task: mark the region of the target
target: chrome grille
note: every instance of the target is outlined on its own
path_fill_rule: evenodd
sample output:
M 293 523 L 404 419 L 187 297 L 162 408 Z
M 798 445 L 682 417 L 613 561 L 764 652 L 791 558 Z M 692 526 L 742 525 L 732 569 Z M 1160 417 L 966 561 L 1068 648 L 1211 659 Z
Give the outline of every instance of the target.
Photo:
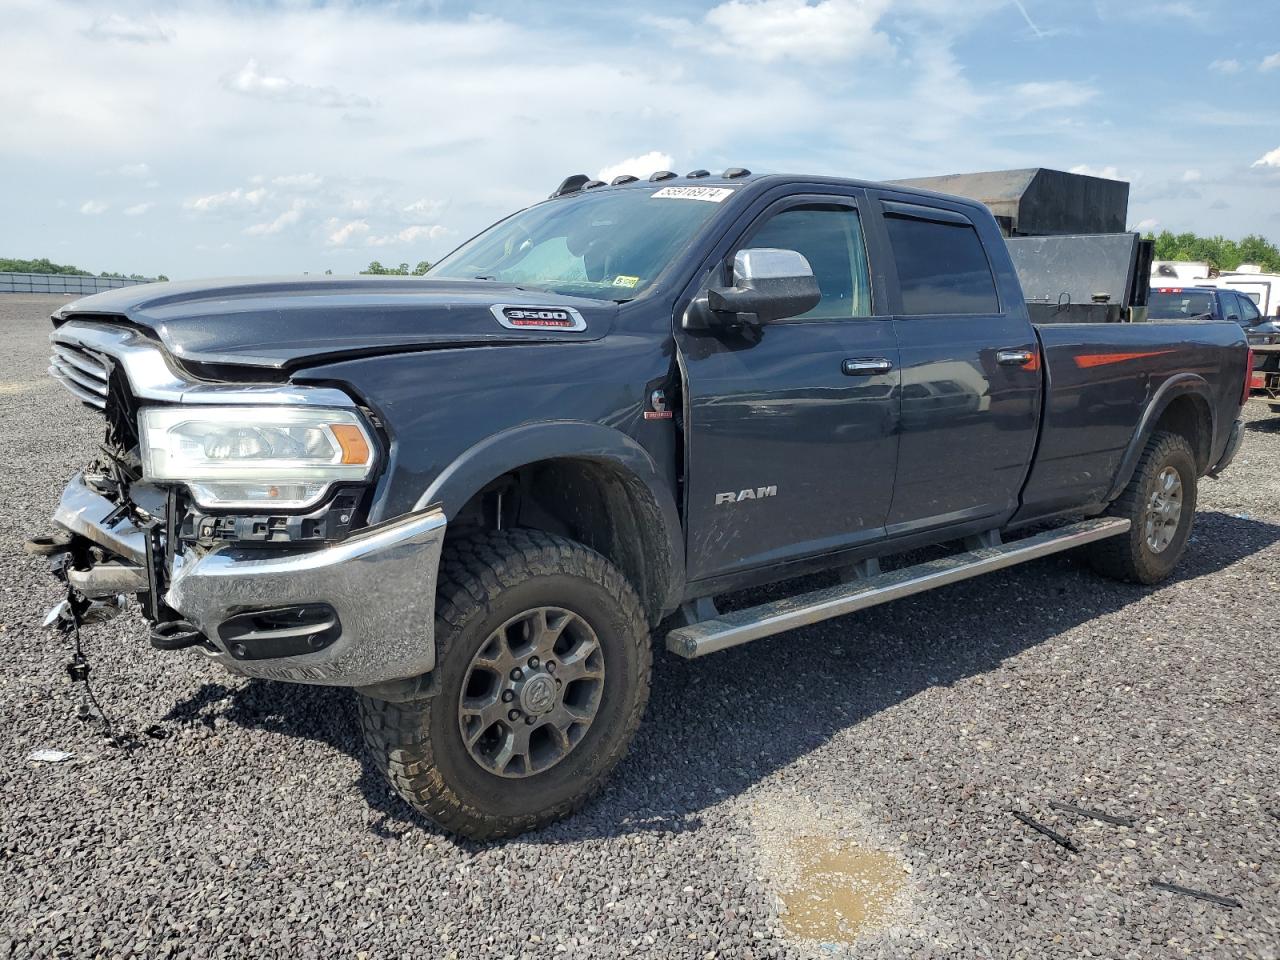
M 75 396 L 85 404 L 104 411 L 108 394 L 108 372 L 104 363 L 91 353 L 66 342 L 55 340 L 48 372 L 57 379 Z

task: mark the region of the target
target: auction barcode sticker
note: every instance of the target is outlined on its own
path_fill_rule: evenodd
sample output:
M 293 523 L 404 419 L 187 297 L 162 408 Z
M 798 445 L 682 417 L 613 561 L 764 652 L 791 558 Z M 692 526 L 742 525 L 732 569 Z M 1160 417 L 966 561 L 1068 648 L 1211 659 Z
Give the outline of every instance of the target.
M 717 203 L 721 202 L 734 193 L 733 188 L 719 187 L 689 186 L 674 186 L 662 188 L 651 195 L 653 199 L 690 199 Z

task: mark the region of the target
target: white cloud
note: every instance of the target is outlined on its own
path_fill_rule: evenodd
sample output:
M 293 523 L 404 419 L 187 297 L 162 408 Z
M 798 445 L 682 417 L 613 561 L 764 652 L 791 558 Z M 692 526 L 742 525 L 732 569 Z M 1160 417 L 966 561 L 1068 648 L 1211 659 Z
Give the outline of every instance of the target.
M 1079 107 L 1095 99 L 1099 92 L 1091 86 L 1074 81 L 1060 80 L 1058 81 L 1037 81 L 1018 84 L 1012 90 L 1016 113 L 1023 114 L 1043 110 L 1058 110 Z
M 423 240 L 433 240 L 448 235 L 451 231 L 442 225 L 414 225 L 405 228 L 393 234 L 381 236 L 367 236 L 365 243 L 369 246 L 387 246 L 411 243 Z
M 1140 221 L 1134 228 L 1137 232 L 1144 233 L 1153 232 L 1160 227 L 1160 221 L 1153 218 L 1147 218 Z
M 1266 167 L 1280 169 L 1280 146 L 1265 154 L 1251 165 L 1254 167 Z
M 123 213 L 128 216 L 139 216 L 145 214 L 155 206 L 155 202 L 143 202 L 124 208 Z
M 144 44 L 167 42 L 172 39 L 172 34 L 166 30 L 153 18 L 146 20 L 130 19 L 118 14 L 113 14 L 95 19 L 84 32 L 88 37 L 99 40 L 115 41 Z
M 658 151 L 651 151 L 644 154 L 619 161 L 601 168 L 595 178 L 608 183 L 617 176 L 629 174 L 642 179 L 657 171 L 673 169 L 675 162 L 671 154 Z
M 1113 180 L 1121 180 L 1130 179 L 1121 175 L 1117 167 L 1113 165 L 1097 167 L 1086 164 L 1081 164 L 1069 168 L 1071 173 Z
M 877 29 L 878 20 L 891 7 L 891 0 L 740 0 L 726 0 L 705 13 L 701 24 L 680 18 L 652 18 L 650 22 L 668 31 L 677 44 L 715 53 L 737 55 L 764 62 L 792 59 L 807 62 L 830 62 L 865 55 L 882 55 L 892 51 L 889 36 Z
M 1203 178 L 1201 171 L 1197 169 L 1188 169 L 1183 172 L 1181 179 L 1182 183 L 1192 183 L 1201 181 Z
M 260 187 L 250 190 L 239 188 L 200 197 L 187 201 L 183 207 L 199 212 L 205 213 L 227 208 L 254 208 L 259 206 L 268 195 L 268 190 Z
M 1268 72 L 1273 70 L 1280 69 L 1280 51 L 1267 56 L 1260 62 L 1259 67 L 1260 71 Z
M 142 179 L 150 176 L 151 170 L 148 164 L 144 163 L 134 163 L 130 164 L 124 164 L 113 168 L 101 170 L 102 175 L 116 176 L 134 179 Z
M 298 223 L 306 206 L 305 201 L 295 200 L 289 209 L 281 213 L 272 220 L 251 225 L 244 230 L 244 234 L 260 236 L 277 234 L 287 227 Z
M 277 176 L 272 179 L 272 184 L 281 188 L 299 190 L 312 190 L 317 189 L 324 183 L 324 178 L 316 173 L 309 172 L 298 174 Z
M 285 76 L 265 74 L 260 70 L 257 60 L 250 58 L 239 71 L 223 79 L 228 89 L 249 96 L 285 102 L 295 102 L 330 108 L 352 108 L 373 106 L 366 97 L 345 94 L 331 86 L 317 86 L 301 83 Z
M 109 204 L 102 201 L 90 199 L 83 203 L 80 209 L 80 214 L 91 215 L 98 215 L 106 212 L 109 208 Z
M 445 205 L 442 201 L 434 200 L 430 200 L 423 198 L 406 205 L 402 209 L 402 213 L 416 217 L 420 217 L 425 215 L 432 216 L 441 211 Z
M 1211 62 L 1209 66 L 1210 70 L 1227 75 L 1231 75 L 1239 73 L 1243 68 L 1239 60 L 1235 59 L 1219 59 Z
M 327 244 L 334 246 L 342 246 L 355 237 L 369 233 L 370 229 L 369 224 L 364 220 L 357 220 L 341 223 L 333 218 L 329 223 L 329 232 L 327 236 Z
M 631 20 L 624 31 L 595 21 L 564 24 L 528 11 L 536 5 L 500 4 L 501 15 L 475 16 L 424 0 L 379 5 L 352 1 L 219 4 L 212 0 L 147 5 L 131 0 L 6 0 L 0 147 L 6 174 L 31 187 L 6 199 L 3 232 L 32 250 L 68 242 L 67 258 L 151 275 L 354 269 L 370 258 L 369 240 L 404 243 L 405 259 L 438 259 L 455 240 L 547 195 L 569 172 L 643 174 L 661 166 L 721 170 L 728 166 L 884 178 L 1083 161 L 1149 171 L 1144 183 L 1176 186 L 1187 167 L 1205 170 L 1203 202 L 1164 200 L 1134 212 L 1182 228 L 1240 234 L 1267 227 L 1280 193 L 1220 185 L 1231 142 L 1195 119 L 1201 112 L 1241 117 L 1239 130 L 1267 129 L 1275 112 L 1246 89 L 1225 109 L 1198 89 L 1206 68 L 1158 58 L 1151 63 L 1150 81 L 1166 93 L 1154 101 L 1110 72 L 1079 71 L 1048 47 L 1033 73 L 990 54 L 1003 43 L 1033 39 L 1011 0 L 770 0 L 710 0 L 682 5 L 684 21 Z M 143 199 L 156 203 L 141 220 L 146 237 L 65 228 L 77 202 L 55 217 L 51 197 L 93 197 L 110 204 L 111 216 L 79 223 L 101 225 Z M 78 29 L 116 13 L 147 26 L 146 9 L 157 10 L 167 42 L 108 42 Z M 1096 26 L 1091 5 L 1024 1 L 1043 33 Z M 1262 57 L 1224 47 L 1211 57 L 1238 55 L 1251 73 Z M 144 160 L 152 173 L 128 179 L 116 171 Z M 1169 43 L 1203 41 L 1179 22 Z M 1255 169 L 1253 181 L 1280 176 L 1279 161 Z M 1206 212 L 1220 195 L 1232 202 L 1228 217 Z M 421 231 L 402 242 L 401 231 L 434 226 L 454 231 L 448 236 Z M 1099 0 L 1124 12 L 1141 0 Z M 291 224 L 294 198 L 309 203 Z M 648 151 L 665 155 L 662 163 L 641 162 Z M 278 233 L 264 232 L 285 214 Z

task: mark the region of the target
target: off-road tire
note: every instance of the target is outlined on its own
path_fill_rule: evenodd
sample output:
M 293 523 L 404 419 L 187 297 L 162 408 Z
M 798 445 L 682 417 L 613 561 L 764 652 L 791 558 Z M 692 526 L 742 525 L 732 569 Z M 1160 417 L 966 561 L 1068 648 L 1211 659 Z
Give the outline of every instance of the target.
M 1090 561 L 1095 570 L 1113 579 L 1151 585 L 1166 579 L 1172 572 L 1180 558 L 1190 534 L 1196 508 L 1198 472 L 1194 452 L 1184 436 L 1159 430 L 1150 437 L 1129 484 L 1105 512 L 1108 516 L 1128 518 L 1132 528 L 1125 534 L 1098 541 L 1089 548 Z M 1148 544 L 1145 527 L 1147 506 L 1159 475 L 1167 467 L 1174 467 L 1182 483 L 1182 509 L 1173 539 L 1162 552 L 1154 552 Z
M 362 730 L 372 759 L 398 793 L 417 810 L 445 830 L 476 840 L 489 840 L 530 831 L 576 812 L 593 796 L 625 753 L 640 721 L 649 694 L 652 654 L 648 627 L 637 593 L 620 571 L 602 555 L 573 540 L 530 529 L 480 534 L 446 546 L 438 583 L 435 628 L 437 655 L 431 698 L 399 703 L 359 695 Z M 493 631 L 522 611 L 543 606 L 565 607 L 585 619 L 599 639 L 605 662 L 604 688 L 596 716 L 581 741 L 556 766 L 520 779 L 505 778 L 483 768 L 468 751 L 459 728 L 458 705 L 464 679 L 473 657 Z

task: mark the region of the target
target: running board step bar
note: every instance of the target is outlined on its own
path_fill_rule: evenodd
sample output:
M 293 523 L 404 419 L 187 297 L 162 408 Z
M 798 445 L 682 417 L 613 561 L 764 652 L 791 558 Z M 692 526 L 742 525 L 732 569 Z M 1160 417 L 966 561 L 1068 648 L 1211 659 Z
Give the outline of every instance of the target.
M 750 641 L 853 612 L 1128 532 L 1131 525 L 1128 519 L 1098 518 L 1064 526 L 1016 541 L 978 549 L 859 580 L 727 613 L 671 631 L 667 636 L 666 648 L 677 655 L 692 659 Z

